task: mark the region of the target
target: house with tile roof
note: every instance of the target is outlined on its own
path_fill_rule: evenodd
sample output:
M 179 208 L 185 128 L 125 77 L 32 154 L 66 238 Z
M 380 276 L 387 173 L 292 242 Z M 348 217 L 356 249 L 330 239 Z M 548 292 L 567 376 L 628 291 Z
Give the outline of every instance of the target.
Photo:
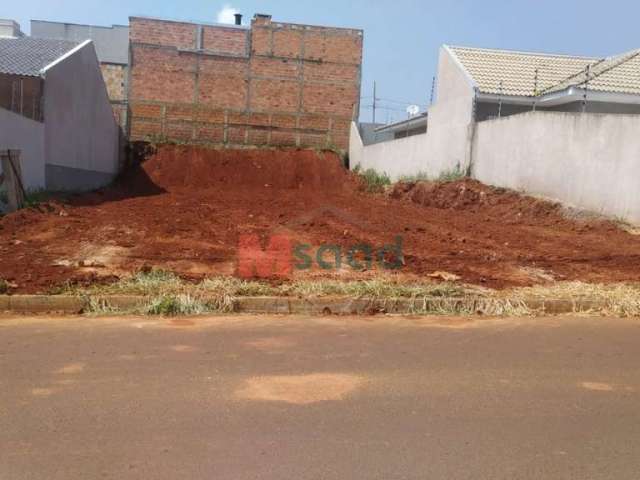
M 443 46 L 444 53 L 450 56 L 468 82 L 469 88 L 475 92 L 476 110 L 476 120 L 480 121 L 498 116 L 504 116 L 536 109 L 554 111 L 605 113 L 640 113 L 640 49 L 605 58 L 585 57 L 463 47 Z
M 442 166 L 468 165 L 470 161 L 471 138 L 476 124 L 488 120 L 534 111 L 595 113 L 608 114 L 640 114 L 640 49 L 605 58 L 551 54 L 443 45 L 439 55 L 436 102 L 424 114 L 389 125 L 377 126 L 372 135 L 362 136 L 362 127 L 359 131 L 363 145 L 382 143 L 415 135 L 423 135 L 433 156 L 440 158 Z M 401 176 L 413 169 L 412 162 L 397 164 L 391 167 L 390 176 Z
M 89 40 L 81 41 L 35 38 L 21 35 L 0 37 L 0 150 L 12 149 L 21 151 L 21 167 L 24 185 L 27 190 L 89 190 L 109 183 L 118 172 L 120 156 L 120 131 L 113 114 L 93 43 Z
M 384 172 L 393 180 L 414 176 L 434 178 L 454 172 L 470 176 L 488 184 L 519 190 L 561 201 L 571 206 L 614 216 L 640 224 L 640 190 L 636 186 L 640 174 L 640 78 L 640 49 L 605 58 L 587 57 L 450 46 L 440 48 L 435 102 L 424 115 L 390 125 L 376 127 L 372 135 L 364 138 L 358 125 L 352 124 L 349 154 L 349 167 Z

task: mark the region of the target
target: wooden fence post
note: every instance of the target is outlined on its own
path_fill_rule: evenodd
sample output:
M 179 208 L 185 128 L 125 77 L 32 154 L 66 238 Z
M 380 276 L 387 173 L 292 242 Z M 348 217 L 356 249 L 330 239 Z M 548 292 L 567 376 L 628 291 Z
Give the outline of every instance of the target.
M 9 211 L 14 211 L 23 207 L 26 193 L 22 179 L 20 156 L 20 150 L 6 150 L 0 152 L 0 160 L 2 167 L 2 175 L 4 178 L 4 184 L 6 189 L 8 201 Z

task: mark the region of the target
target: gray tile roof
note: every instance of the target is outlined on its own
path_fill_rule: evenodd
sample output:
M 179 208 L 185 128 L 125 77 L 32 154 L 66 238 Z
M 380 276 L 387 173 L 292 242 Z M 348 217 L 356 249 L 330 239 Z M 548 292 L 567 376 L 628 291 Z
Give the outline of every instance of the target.
M 80 43 L 67 41 L 46 39 L 39 39 L 28 37 L 20 38 L 0 38 L 0 73 L 27 76 L 39 76 L 42 69 L 78 45 Z

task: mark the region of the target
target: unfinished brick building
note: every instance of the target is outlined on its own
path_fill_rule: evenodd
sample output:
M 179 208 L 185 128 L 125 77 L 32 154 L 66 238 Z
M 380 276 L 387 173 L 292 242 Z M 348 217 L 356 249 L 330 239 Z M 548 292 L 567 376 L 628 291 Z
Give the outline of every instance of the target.
M 230 25 L 206 25 L 136 17 L 130 18 L 130 140 L 149 140 L 154 139 L 207 144 L 292 146 L 347 149 L 350 123 L 358 114 L 359 104 L 363 34 L 361 30 L 321 27 L 273 22 L 269 15 L 255 15 L 250 28 Z

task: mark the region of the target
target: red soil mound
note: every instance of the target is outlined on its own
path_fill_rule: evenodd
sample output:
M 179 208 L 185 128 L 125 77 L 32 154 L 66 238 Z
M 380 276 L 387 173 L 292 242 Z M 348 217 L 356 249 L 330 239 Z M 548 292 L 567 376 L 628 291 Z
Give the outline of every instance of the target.
M 348 173 L 343 167 L 339 158 L 331 153 L 320 153 L 309 150 L 225 150 L 215 151 L 184 148 L 164 149 L 143 164 L 142 171 L 156 186 L 171 191 L 221 188 L 228 189 L 233 187 L 262 190 L 266 186 L 273 189 L 328 190 L 343 189 L 347 183 Z
M 526 222 L 538 225 L 558 225 L 581 230 L 590 225 L 598 225 L 608 228 L 618 229 L 614 224 L 602 217 L 574 211 L 559 203 L 520 194 L 516 191 L 489 186 L 472 179 L 464 179 L 459 181 L 440 183 L 434 182 L 400 183 L 396 184 L 390 194 L 393 199 L 407 199 L 414 203 L 427 207 L 457 210 L 484 215 L 489 215 L 493 218 L 500 219 L 506 223 L 512 223 L 521 224 Z M 571 217 L 582 218 L 580 224 L 570 221 Z
M 550 278 L 595 281 L 640 280 L 640 238 L 626 233 L 609 222 L 568 220 L 560 206 L 466 180 L 437 185 L 398 185 L 390 195 L 374 195 L 361 191 L 358 179 L 344 170 L 334 154 L 292 150 L 212 150 L 184 147 L 164 147 L 112 188 L 10 214 L 0 219 L 0 277 L 15 284 L 14 292 L 45 291 L 64 282 L 126 275 L 148 265 L 169 269 L 188 277 L 236 273 L 239 236 L 254 233 L 263 238 L 283 232 L 294 240 L 316 246 L 330 244 L 348 247 L 365 242 L 378 248 L 402 236 L 405 265 L 398 275 L 413 278 L 441 270 L 459 275 L 464 282 L 500 287 L 533 284 Z M 375 275 L 376 271 L 355 271 L 348 268 L 328 271 L 317 269 L 296 272 L 297 276 L 333 276 L 343 278 L 360 278 Z

